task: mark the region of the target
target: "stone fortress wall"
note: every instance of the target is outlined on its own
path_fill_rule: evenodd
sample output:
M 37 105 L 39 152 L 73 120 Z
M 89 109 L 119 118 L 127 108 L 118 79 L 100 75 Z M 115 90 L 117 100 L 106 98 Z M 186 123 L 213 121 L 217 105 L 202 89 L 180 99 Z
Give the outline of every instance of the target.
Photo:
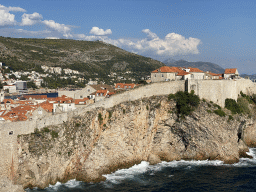
M 34 132 L 35 128 L 41 129 L 41 128 L 52 125 L 57 125 L 67 121 L 73 117 L 100 107 L 109 108 L 124 102 L 137 100 L 146 97 L 165 95 L 179 91 L 184 91 L 186 90 L 190 92 L 192 88 L 199 97 L 212 101 L 224 107 L 225 99 L 230 98 L 237 99 L 238 95 L 241 91 L 246 94 L 256 93 L 256 87 L 252 81 L 243 79 L 239 80 L 190 80 L 186 82 L 184 80 L 155 83 L 140 87 L 118 94 L 112 96 L 96 103 L 76 109 L 75 111 L 71 111 L 67 113 L 56 114 L 40 119 L 28 121 L 12 122 L 6 122 L 0 123 L 0 171 L 1 175 L 7 176 L 12 179 L 13 172 L 16 168 L 18 159 L 16 154 L 17 148 L 17 136 L 23 134 L 28 134 Z

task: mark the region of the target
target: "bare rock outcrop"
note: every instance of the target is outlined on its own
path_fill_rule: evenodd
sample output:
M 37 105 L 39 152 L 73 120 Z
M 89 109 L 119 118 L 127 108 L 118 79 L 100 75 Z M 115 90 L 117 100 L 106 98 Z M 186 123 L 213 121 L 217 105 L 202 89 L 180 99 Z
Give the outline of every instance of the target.
M 181 120 L 178 119 L 175 110 L 175 101 L 168 101 L 167 96 L 161 96 L 130 102 L 126 102 L 109 109 L 100 108 L 77 117 L 70 121 L 58 126 L 47 127 L 32 134 L 27 135 L 23 135 L 18 138 L 18 163 L 14 181 L 24 187 L 38 187 L 43 188 L 58 181 L 64 182 L 74 178 L 87 182 L 105 180 L 102 174 L 109 173 L 119 168 L 128 167 L 136 163 L 143 161 L 149 161 L 152 165 L 161 161 L 168 161 L 185 159 L 189 160 L 193 159 L 198 160 L 210 159 L 211 160 L 221 160 L 227 163 L 233 163 L 239 161 L 239 157 L 244 156 L 248 150 L 247 133 L 250 129 L 250 125 L 247 125 L 245 116 L 235 116 L 233 120 L 229 120 L 228 117 L 221 117 L 212 112 L 216 107 L 206 102 L 201 102 L 199 107 L 190 115 Z M 252 124 L 254 120 L 249 120 Z
M 23 189 L 22 185 L 14 185 L 11 180 L 8 180 L 10 179 L 4 177 L 0 177 L 0 191 L 3 192 L 24 192 L 22 191 L 26 192 Z

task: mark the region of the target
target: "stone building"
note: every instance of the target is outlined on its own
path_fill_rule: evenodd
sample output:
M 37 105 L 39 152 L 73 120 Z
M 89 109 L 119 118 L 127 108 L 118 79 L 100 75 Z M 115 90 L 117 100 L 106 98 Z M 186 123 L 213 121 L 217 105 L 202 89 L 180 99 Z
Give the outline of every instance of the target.
M 224 77 L 225 79 L 230 78 L 234 78 L 239 76 L 239 74 L 237 68 L 227 68 L 226 70 L 225 68 Z
M 165 81 L 169 81 L 174 80 L 176 79 L 176 75 L 180 72 L 182 72 L 182 70 L 177 67 L 162 66 L 164 67 L 160 67 L 160 68 L 155 70 L 151 72 L 151 81 L 152 83 Z

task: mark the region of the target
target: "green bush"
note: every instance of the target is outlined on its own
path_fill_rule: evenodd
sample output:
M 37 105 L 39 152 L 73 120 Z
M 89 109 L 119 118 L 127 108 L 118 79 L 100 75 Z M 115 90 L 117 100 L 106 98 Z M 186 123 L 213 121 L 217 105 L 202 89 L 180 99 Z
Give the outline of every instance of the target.
M 217 109 L 221 109 L 221 107 L 219 105 L 215 104 L 213 104 L 213 106 L 219 108 Z
M 239 107 L 242 113 L 249 114 L 251 113 L 249 107 L 249 103 L 250 103 L 246 98 L 242 97 L 240 97 L 239 99 L 238 97 L 237 104 Z
M 110 120 L 112 116 L 112 112 L 110 111 L 109 111 L 109 118 Z
M 101 125 L 103 121 L 102 115 L 100 112 L 98 115 L 98 120 Z
M 200 102 L 200 100 L 198 96 L 193 94 L 195 93 L 192 91 L 191 93 L 179 91 L 174 95 L 175 94 L 170 94 L 168 97 L 168 99 L 174 99 L 176 102 L 177 113 L 179 117 L 183 117 L 182 118 L 190 114 L 196 108 L 197 108 Z
M 233 120 L 234 120 L 233 116 L 231 115 L 229 115 L 229 117 L 228 121 Z
M 255 103 L 253 97 L 256 97 L 254 96 L 249 96 L 245 94 L 241 91 L 240 92 L 241 97 L 245 98 L 249 103 Z
M 212 113 L 212 111 L 211 110 L 207 110 L 208 113 Z
M 225 107 L 228 109 L 233 113 L 231 114 L 234 114 L 239 113 L 237 114 L 245 113 L 249 114 L 250 112 L 249 108 L 248 104 L 249 106 L 249 101 L 244 97 L 239 97 L 237 102 L 233 99 L 226 99 L 225 102 Z
M 214 113 L 220 116 L 221 117 L 225 117 L 226 115 L 226 113 L 220 109 L 216 109 L 218 110 L 214 110 Z
M 50 132 L 50 131 L 48 127 L 44 127 L 46 128 L 43 128 L 43 132 Z
M 58 132 L 54 131 L 52 131 L 51 134 L 53 139 L 58 137 Z

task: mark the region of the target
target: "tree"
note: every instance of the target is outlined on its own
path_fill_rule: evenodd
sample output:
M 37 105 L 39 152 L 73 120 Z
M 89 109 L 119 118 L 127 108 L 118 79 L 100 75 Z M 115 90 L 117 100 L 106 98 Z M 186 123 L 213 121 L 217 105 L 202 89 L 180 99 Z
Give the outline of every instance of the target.
M 27 84 L 27 88 L 31 88 L 36 89 L 37 87 L 33 81 L 28 81 Z

